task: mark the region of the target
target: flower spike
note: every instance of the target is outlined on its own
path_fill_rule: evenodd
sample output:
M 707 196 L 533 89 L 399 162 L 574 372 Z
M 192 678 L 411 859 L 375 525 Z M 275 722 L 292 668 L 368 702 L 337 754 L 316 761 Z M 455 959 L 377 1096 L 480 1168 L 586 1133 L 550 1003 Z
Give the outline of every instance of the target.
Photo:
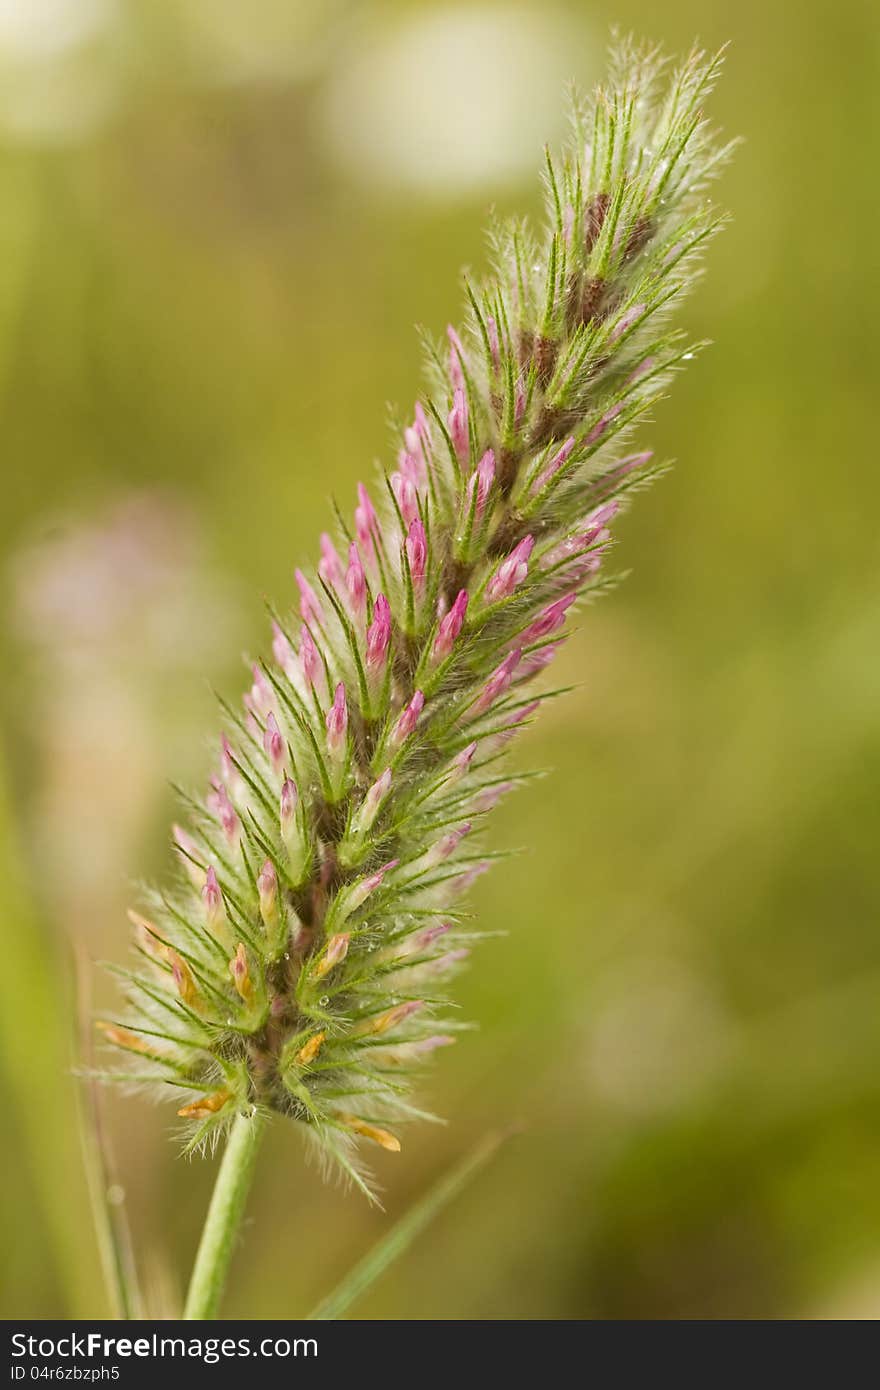
M 360 483 L 352 517 L 340 517 L 337 542 L 322 533 L 316 566 L 295 569 L 295 589 L 269 637 L 272 659 L 253 664 L 242 716 L 231 710 L 204 805 L 193 804 L 191 825 L 173 830 L 178 871 L 172 893 L 154 895 L 148 918 L 132 915 L 139 966 L 126 1015 L 102 1028 L 102 1042 L 124 1053 L 120 1072 L 172 1096 L 195 1144 L 209 1146 L 242 1115 L 273 1112 L 292 1119 L 352 1181 L 369 1189 L 356 1153 L 361 1143 L 398 1151 L 397 1128 L 416 1114 L 406 1094 L 417 1065 L 454 1040 L 449 984 L 474 941 L 460 899 L 492 864 L 481 843 L 498 801 L 526 780 L 501 770 L 509 745 L 540 710 L 542 674 L 565 638 L 575 603 L 598 592 L 621 512 L 660 469 L 648 452 L 624 453 L 620 443 L 652 409 L 687 357 L 671 318 L 719 221 L 707 200 L 707 181 L 724 161 L 703 112 L 720 62 L 694 53 L 674 75 L 653 50 L 626 44 L 615 59 L 613 80 L 575 120 L 576 133 L 561 161 L 548 160 L 546 224 L 528 239 L 518 223 L 498 232 L 493 270 L 482 283 L 468 279 L 468 314 L 430 354 L 431 385 L 394 443 L 388 472 L 371 492 Z

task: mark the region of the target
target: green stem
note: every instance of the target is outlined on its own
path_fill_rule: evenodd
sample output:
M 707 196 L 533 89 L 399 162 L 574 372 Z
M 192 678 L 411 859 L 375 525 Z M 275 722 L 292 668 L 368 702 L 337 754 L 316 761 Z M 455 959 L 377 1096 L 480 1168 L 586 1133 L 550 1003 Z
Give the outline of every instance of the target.
M 207 1320 L 216 1318 L 251 1181 L 257 1151 L 265 1122 L 259 1114 L 252 1117 L 239 1114 L 233 1123 L 217 1176 L 199 1246 L 187 1296 L 184 1314 L 185 1320 Z

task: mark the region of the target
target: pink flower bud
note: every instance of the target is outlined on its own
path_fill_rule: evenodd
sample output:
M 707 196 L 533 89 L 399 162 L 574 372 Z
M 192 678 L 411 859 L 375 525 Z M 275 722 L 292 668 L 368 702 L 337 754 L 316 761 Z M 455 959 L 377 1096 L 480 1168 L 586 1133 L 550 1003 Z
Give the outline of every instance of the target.
M 240 831 L 240 822 L 231 802 L 224 788 L 218 794 L 218 814 L 221 826 L 229 844 L 233 847 L 237 845 Z
M 478 745 L 476 741 L 469 744 L 455 756 L 452 762 L 452 773 L 456 780 L 465 775 L 469 770 L 474 756 L 477 750 Z
M 240 824 L 234 808 L 229 798 L 226 787 L 218 778 L 211 778 L 211 784 L 213 789 L 206 799 L 207 808 L 216 815 L 230 844 L 234 846 L 238 839 Z
M 250 693 L 251 708 L 264 717 L 272 708 L 274 703 L 272 691 L 260 667 L 254 663 L 252 667 L 253 683 Z
M 527 680 L 541 673 L 553 660 L 561 644 L 556 643 L 544 646 L 535 651 L 528 653 L 522 660 L 517 672 L 517 681 Z
M 321 979 L 345 959 L 349 949 L 350 933 L 337 933 L 329 939 L 323 954 L 314 966 L 313 974 L 316 979 Z
M 382 804 L 390 789 L 392 778 L 391 768 L 387 768 L 368 790 L 355 818 L 354 827 L 358 834 L 363 834 L 371 828 L 375 821 Z
M 224 901 L 217 879 L 214 867 L 210 866 L 207 871 L 205 883 L 202 889 L 202 895 L 205 911 L 206 924 L 210 932 L 216 932 L 226 924 L 226 913 Z
M 243 943 L 239 943 L 234 956 L 229 963 L 229 970 L 236 989 L 244 1002 L 248 1003 L 253 999 L 254 988 L 249 971 L 246 951 Z
M 503 722 L 508 726 L 513 727 L 519 727 L 533 717 L 539 709 L 542 702 L 541 699 L 535 699 L 526 705 L 518 708 L 512 711 Z
M 324 625 L 326 620 L 322 606 L 313 588 L 301 570 L 297 568 L 295 572 L 295 578 L 300 591 L 300 611 L 303 621 L 308 624 Z
M 398 866 L 400 860 L 395 858 L 384 865 L 363 881 L 367 888 L 367 892 L 371 893 L 377 889 L 382 883 L 386 875 Z
M 601 568 L 603 549 L 598 549 L 580 557 L 571 567 L 567 576 L 567 580 L 573 580 L 579 584 L 585 583 L 587 579 Z
M 514 400 L 514 421 L 517 426 L 520 425 L 524 416 L 526 404 L 526 398 L 525 387 L 521 377 L 518 379 L 515 385 Z
M 303 676 L 307 684 L 314 687 L 322 670 L 322 664 L 318 650 L 308 627 L 303 625 L 300 635 L 299 661 Z
M 424 707 L 425 698 L 422 692 L 417 690 L 398 718 L 391 733 L 391 744 L 393 748 L 399 747 L 413 732 Z
M 428 964 L 425 969 L 432 974 L 441 974 L 459 964 L 470 956 L 470 949 L 466 947 L 461 947 L 447 953 Z
M 416 401 L 413 424 L 404 430 L 404 442 L 406 454 L 409 459 L 413 479 L 417 486 L 422 487 L 427 480 L 426 463 L 426 454 L 430 436 L 426 417 L 421 403 Z
M 546 466 L 532 485 L 529 491 L 530 497 L 536 497 L 559 471 L 571 455 L 575 446 L 575 439 L 570 436 L 564 443 Z
M 407 472 L 401 471 L 392 474 L 390 480 L 391 486 L 403 519 L 407 526 L 419 516 L 418 497 L 415 482 Z
M 473 713 L 478 716 L 489 709 L 492 704 L 506 692 L 510 685 L 515 671 L 522 657 L 522 650 L 518 647 L 514 652 L 510 653 L 489 677 L 481 693 L 473 707 Z
M 271 927 L 277 921 L 278 913 L 278 884 L 276 871 L 271 860 L 267 858 L 264 862 L 257 878 L 260 911 L 263 922 L 267 927 Z
M 345 686 L 341 681 L 336 687 L 333 703 L 326 717 L 327 743 L 328 752 L 338 761 L 344 755 L 347 744 L 348 714 Z
M 296 661 L 292 646 L 278 624 L 273 619 L 272 626 L 273 639 L 272 644 L 273 655 L 276 662 L 291 680 L 296 672 Z
M 378 870 L 343 891 L 345 895 L 344 911 L 346 916 L 357 910 L 370 895 L 379 888 L 387 874 L 399 865 L 399 859 L 394 859 L 383 866 Z
M 319 575 L 328 586 L 340 591 L 344 584 L 344 572 L 341 560 L 330 536 L 325 531 L 320 537 L 321 557 L 318 568 Z
M 609 343 L 615 343 L 640 319 L 647 309 L 647 303 L 641 302 L 634 305 L 628 310 L 623 313 L 614 326 L 609 336 Z
M 206 878 L 205 870 L 201 867 L 200 862 L 204 856 L 191 836 L 179 824 L 174 824 L 172 828 L 173 839 L 177 848 L 180 852 L 181 861 L 187 873 L 194 885 L 200 888 L 204 885 Z
M 449 357 L 449 368 L 450 378 L 455 388 L 464 388 L 463 364 L 465 360 L 464 349 L 458 334 L 452 325 L 447 325 L 447 336 L 450 344 Z
M 477 524 L 482 520 L 488 498 L 495 479 L 496 470 L 494 451 L 490 448 L 483 455 L 468 483 L 466 499 L 466 508 L 468 515 L 474 507 L 474 517 Z
M 398 454 L 398 464 L 400 473 L 405 481 L 409 483 L 416 489 L 420 488 L 426 480 L 426 471 L 423 463 L 419 455 L 411 454 L 405 449 L 401 449 Z M 392 486 L 394 486 L 394 477 L 392 477 Z
M 284 761 L 285 749 L 284 741 L 274 714 L 270 712 L 267 719 L 263 740 L 264 749 L 271 762 L 276 773 L 280 772 Z
M 383 594 L 379 594 L 376 599 L 373 611 L 373 620 L 367 630 L 366 641 L 366 662 L 367 670 L 374 674 L 383 668 L 387 659 L 391 633 L 391 615 L 389 603 Z
M 451 889 L 452 896 L 457 896 L 468 891 L 479 878 L 491 868 L 491 861 L 484 860 L 472 865 L 453 881 Z
M 438 1048 L 454 1044 L 456 1040 L 454 1036 L 448 1035 L 432 1035 L 406 1044 L 407 1051 L 416 1054 L 426 1054 Z
M 613 500 L 601 505 L 588 515 L 585 521 L 585 526 L 587 530 L 595 529 L 600 530 L 618 513 L 620 505 L 619 501 Z
M 438 633 L 433 646 L 433 656 L 435 661 L 442 660 L 449 656 L 460 633 L 463 625 L 468 606 L 469 596 L 466 590 L 460 590 L 452 607 L 442 620 L 439 626 Z
M 648 357 L 643 360 L 629 375 L 626 379 L 625 386 L 634 385 L 636 382 L 651 371 L 655 365 L 655 358 Z
M 500 564 L 487 586 L 486 594 L 490 602 L 496 602 L 511 596 L 520 583 L 526 578 L 528 571 L 528 561 L 534 546 L 534 538 L 530 534 L 521 540 L 506 559 Z
M 295 783 L 291 778 L 286 778 L 281 789 L 280 804 L 280 822 L 282 837 L 286 840 L 295 823 L 296 812 L 298 803 L 298 791 Z
M 234 793 L 241 789 L 242 780 L 235 763 L 235 753 L 225 733 L 221 738 L 221 769 L 223 778 L 227 785 L 232 788 Z
M 570 583 L 572 578 L 579 578 L 599 568 L 601 553 L 598 549 L 610 538 L 605 523 L 613 518 L 619 508 L 619 501 L 612 500 L 595 509 L 582 523 L 584 529 L 569 536 L 542 558 L 541 569 L 546 571 L 565 564 L 568 560 L 577 561 L 577 565 L 566 570 L 565 582 Z
M 345 578 L 346 588 L 348 592 L 351 612 L 354 619 L 358 622 L 363 622 L 366 615 L 366 599 L 367 591 L 365 573 L 357 545 L 351 544 L 349 550 L 349 563 Z
M 395 1006 L 381 1014 L 368 1019 L 357 1028 L 356 1033 L 373 1034 L 382 1034 L 396 1027 L 424 1007 L 423 1000 L 409 1000 Z
M 445 858 L 450 857 L 455 851 L 463 839 L 471 832 L 472 826 L 471 822 L 467 822 L 449 833 L 440 841 L 442 856 Z
M 525 631 L 519 639 L 524 647 L 550 636 L 556 632 L 564 625 L 566 613 L 578 596 L 574 593 L 569 593 L 549 605 L 541 614 Z
M 628 457 L 601 474 L 595 481 L 593 489 L 598 496 L 614 490 L 627 475 L 649 462 L 653 456 L 652 451 L 645 451 Z
M 623 402 L 618 402 L 602 415 L 584 439 L 584 444 L 588 446 L 597 443 L 607 431 L 609 427 L 620 414 L 623 409 Z
M 434 865 L 441 863 L 452 856 L 458 847 L 462 839 L 470 833 L 472 826 L 470 822 L 446 834 L 428 851 L 427 858 L 429 864 Z
M 414 589 L 419 592 L 423 589 L 426 574 L 427 556 L 427 540 L 424 526 L 420 519 L 415 519 L 411 523 L 405 544 L 406 553 L 411 578 Z
M 455 452 L 460 462 L 464 463 L 468 460 L 470 451 L 468 406 L 464 390 L 458 386 L 454 391 L 453 398 L 453 405 L 449 413 L 447 421 L 450 435 Z
M 502 798 L 515 788 L 515 783 L 508 781 L 484 788 L 478 795 L 474 803 L 474 808 L 481 813 L 485 813 L 495 808 Z
M 438 939 L 447 933 L 452 928 L 452 922 L 444 921 L 426 929 L 418 933 L 415 939 L 414 944 L 415 949 L 420 951 L 429 947 Z
M 358 541 L 369 559 L 374 554 L 376 541 L 380 534 L 380 527 L 378 517 L 366 488 L 362 483 L 358 483 L 358 504 L 355 510 L 355 527 Z
M 304 831 L 297 813 L 299 799 L 296 784 L 288 777 L 283 784 L 280 797 L 280 825 L 281 837 L 288 855 L 288 871 L 293 882 L 298 884 L 310 863 L 310 848 L 307 835 Z

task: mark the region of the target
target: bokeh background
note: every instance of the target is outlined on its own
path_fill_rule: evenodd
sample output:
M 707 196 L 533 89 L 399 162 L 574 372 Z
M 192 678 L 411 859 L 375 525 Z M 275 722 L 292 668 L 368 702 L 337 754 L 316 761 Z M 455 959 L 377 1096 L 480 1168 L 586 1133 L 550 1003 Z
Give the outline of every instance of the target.
M 873 205 L 880 28 L 873 0 L 669 0 L 389 3 L 319 0 L 0 0 L 0 312 L 2 707 L 0 1030 L 2 1077 L 0 1312 L 8 1317 L 96 1315 L 106 1310 L 80 1152 L 71 1064 L 77 1009 L 74 958 L 123 957 L 132 880 L 164 872 L 174 779 L 204 778 L 217 722 L 210 687 L 242 689 L 241 653 L 264 641 L 263 594 L 284 599 L 329 510 L 390 447 L 385 402 L 408 408 L 421 383 L 414 322 L 439 332 L 460 306 L 459 268 L 483 265 L 486 209 L 535 209 L 542 143 L 562 131 L 564 82 L 598 78 L 612 23 L 680 49 L 734 40 L 714 115 L 747 140 L 720 191 L 735 215 L 684 318 L 695 335 L 716 340 L 658 411 L 649 439 L 679 467 L 626 518 L 617 555 L 632 577 L 585 620 L 563 661 L 579 691 L 547 712 L 519 756 L 554 773 L 499 812 L 498 842 L 527 849 L 477 890 L 483 925 L 507 935 L 484 946 L 461 986 L 465 1014 L 482 1025 L 435 1067 L 427 1092 L 449 1125 L 412 1130 L 401 1157 L 379 1155 L 386 1212 L 321 1184 L 294 1131 L 278 1125 L 268 1141 L 226 1307 L 244 1317 L 301 1315 L 430 1183 L 490 1129 L 521 1122 L 522 1131 L 356 1309 L 364 1317 L 877 1316 L 880 1312 L 880 643 L 876 411 L 878 292 Z M 171 1112 L 108 1093 L 103 1115 L 154 1308 L 166 1306 L 188 1271 L 209 1190 L 211 1164 L 177 1157 Z

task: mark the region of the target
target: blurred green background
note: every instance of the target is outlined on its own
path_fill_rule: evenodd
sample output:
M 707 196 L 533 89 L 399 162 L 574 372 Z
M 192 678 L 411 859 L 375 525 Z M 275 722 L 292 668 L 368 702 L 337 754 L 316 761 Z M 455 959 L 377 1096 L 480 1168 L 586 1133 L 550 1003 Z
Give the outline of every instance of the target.
M 878 289 L 873 205 L 880 27 L 872 0 L 741 0 L 491 3 L 365 3 L 331 0 L 0 0 L 0 390 L 3 451 L 2 524 L 2 1077 L 0 1312 L 7 1317 L 95 1315 L 106 1310 L 82 1173 L 70 1069 L 76 1012 L 71 953 L 122 958 L 133 878 L 163 873 L 173 799 L 167 781 L 204 779 L 217 723 L 210 688 L 242 689 L 241 653 L 266 644 L 261 595 L 289 598 L 293 565 L 313 553 L 331 491 L 348 505 L 356 479 L 390 452 L 386 400 L 408 409 L 421 383 L 415 320 L 438 332 L 459 311 L 461 265 L 483 265 L 486 208 L 535 209 L 542 143 L 562 130 L 564 81 L 598 79 L 612 23 L 680 50 L 734 40 L 714 116 L 747 140 L 719 193 L 735 215 L 684 318 L 695 336 L 715 339 L 658 412 L 649 442 L 679 465 L 626 519 L 617 556 L 632 577 L 588 616 L 562 661 L 578 692 L 548 712 L 518 756 L 554 773 L 499 812 L 496 841 L 528 850 L 478 887 L 483 925 L 508 935 L 484 946 L 460 987 L 465 1014 L 481 1024 L 432 1071 L 426 1093 L 449 1125 L 412 1130 L 401 1157 L 379 1155 L 386 1213 L 322 1184 L 293 1131 L 277 1125 L 268 1142 L 225 1309 L 244 1317 L 301 1315 L 437 1175 L 491 1128 L 521 1121 L 522 1132 L 356 1310 L 368 1317 L 877 1316 L 880 1310 L 880 879 L 878 872 L 880 677 L 876 424 Z M 108 1094 L 104 1112 L 154 1308 L 186 1277 L 209 1191 L 211 1163 L 177 1158 L 171 1110 Z

